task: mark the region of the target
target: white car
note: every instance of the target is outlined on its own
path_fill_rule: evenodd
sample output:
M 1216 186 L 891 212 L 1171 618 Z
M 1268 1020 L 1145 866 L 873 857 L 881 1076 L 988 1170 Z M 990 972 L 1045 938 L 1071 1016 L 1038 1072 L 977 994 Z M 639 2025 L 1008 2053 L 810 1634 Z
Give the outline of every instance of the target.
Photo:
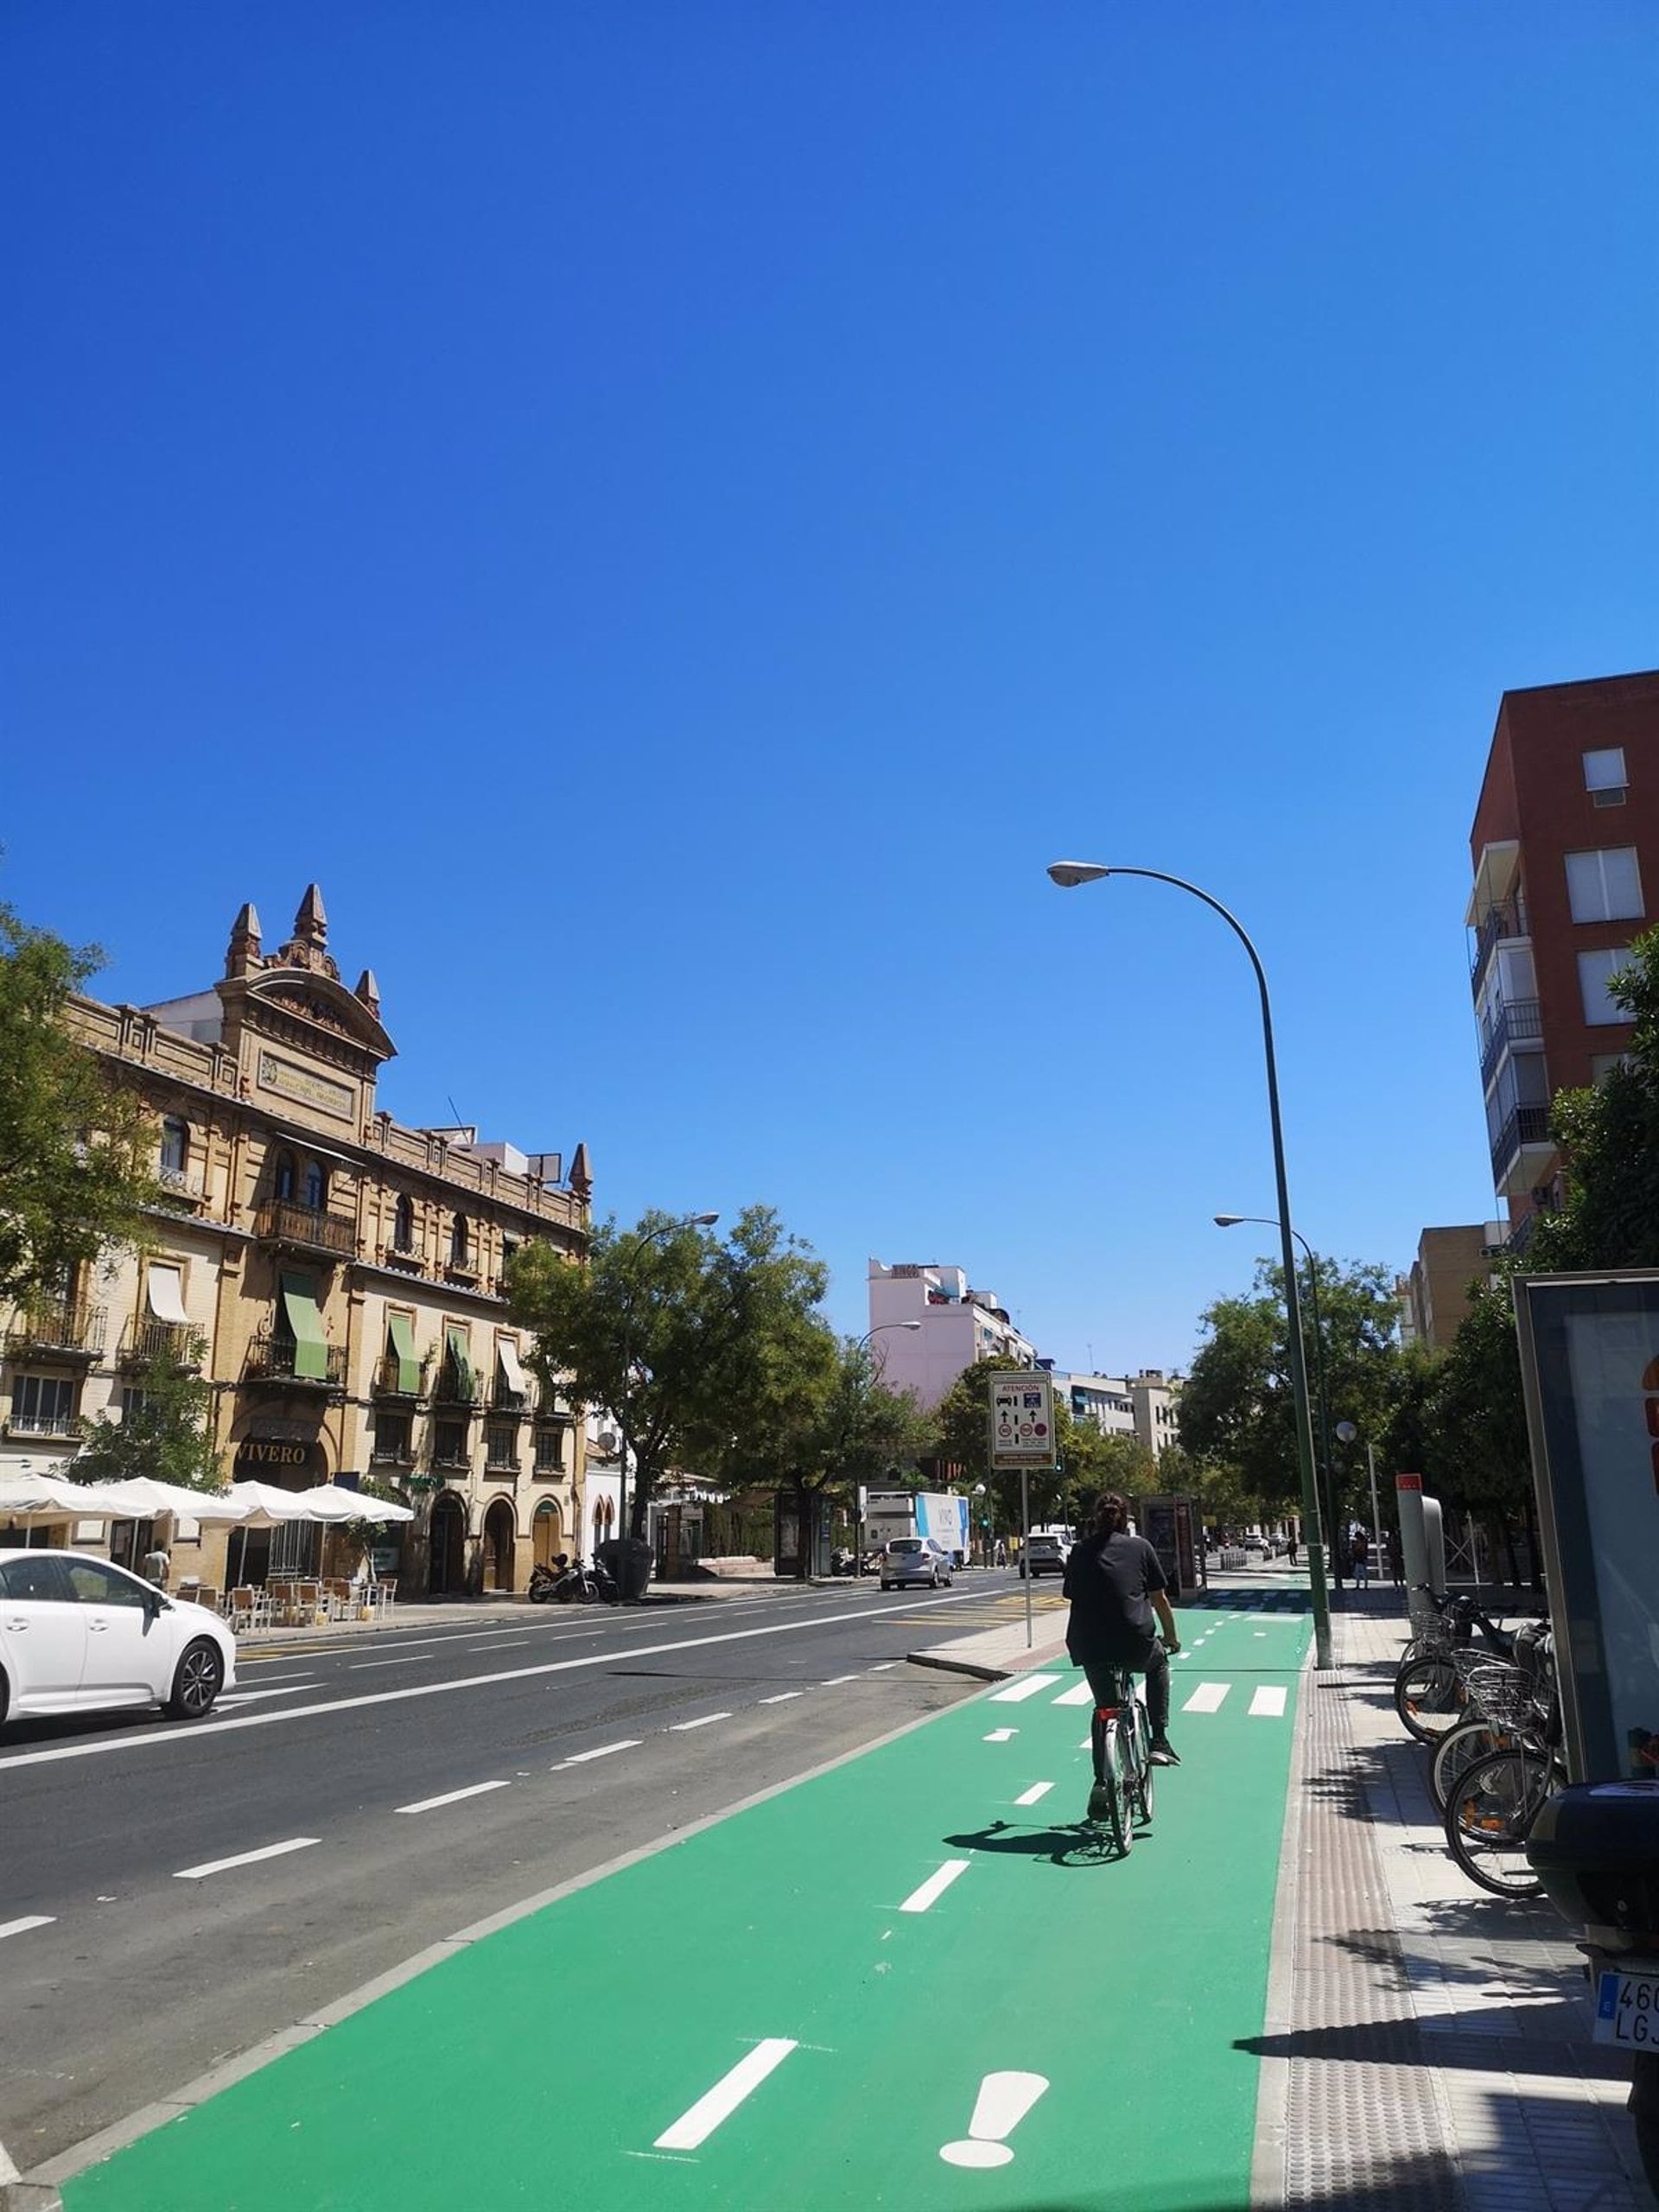
M 70 1550 L 0 1548 L 0 1726 L 9 1719 L 162 1704 L 177 1719 L 189 1721 L 206 1716 L 221 1691 L 235 1688 L 234 1634 L 218 1617 L 192 1605 L 175 1603 L 153 1586 L 106 1560 Z

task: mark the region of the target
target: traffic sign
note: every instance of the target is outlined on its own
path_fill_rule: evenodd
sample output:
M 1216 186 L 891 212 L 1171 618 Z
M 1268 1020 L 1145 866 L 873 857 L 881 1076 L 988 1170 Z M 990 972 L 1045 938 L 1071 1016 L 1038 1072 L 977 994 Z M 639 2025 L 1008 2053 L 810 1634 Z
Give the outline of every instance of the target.
M 1052 1468 L 1056 1458 L 1052 1376 L 1041 1370 L 989 1374 L 990 1465 L 995 1471 Z

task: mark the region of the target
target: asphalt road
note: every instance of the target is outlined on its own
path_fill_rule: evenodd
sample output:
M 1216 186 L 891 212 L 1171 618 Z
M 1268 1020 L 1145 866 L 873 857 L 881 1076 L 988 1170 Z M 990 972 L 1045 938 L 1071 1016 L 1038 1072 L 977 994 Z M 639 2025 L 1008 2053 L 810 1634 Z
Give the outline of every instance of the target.
M 973 1573 L 949 1592 L 881 1594 L 868 1585 L 628 1611 L 516 1609 L 424 1630 L 417 1623 L 340 1643 L 245 1658 L 237 1695 L 194 1728 L 144 1716 L 15 1724 L 0 1741 L 0 2144 L 23 2171 L 478 1919 L 663 1837 L 966 1695 L 974 1683 L 903 1663 L 918 1645 L 1016 1617 L 1020 1586 L 1013 1575 Z

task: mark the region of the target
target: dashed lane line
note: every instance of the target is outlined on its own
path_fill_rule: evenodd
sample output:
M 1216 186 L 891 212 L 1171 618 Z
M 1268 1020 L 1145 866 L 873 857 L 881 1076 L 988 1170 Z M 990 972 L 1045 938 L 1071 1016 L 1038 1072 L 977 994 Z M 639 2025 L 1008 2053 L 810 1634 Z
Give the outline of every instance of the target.
M 804 1692 L 798 1690 L 791 1690 L 766 1696 L 757 1701 L 761 1705 L 770 1706 L 798 1699 L 804 1695 Z
M 512 1785 L 509 1781 L 503 1779 L 488 1781 L 462 1788 L 435 1796 L 394 1808 L 397 1814 L 416 1815 L 429 1812 Z
M 917 1914 L 926 1912 L 961 1875 L 967 1871 L 970 1862 L 966 1859 L 947 1860 L 900 1904 L 899 1910 L 904 1913 Z
M 228 1870 L 289 1854 L 318 1844 L 321 1839 L 312 1837 L 298 1837 L 175 1872 L 174 1879 L 201 1879 Z
M 656 2139 L 652 2147 L 659 2151 L 692 2151 L 699 2147 L 798 2045 L 795 2039 L 766 2038 L 760 2042 L 709 2091 Z
M 643 1739 L 624 1739 L 570 1756 L 553 1766 L 550 1770 L 556 1773 L 632 1749 L 640 1747 Z
M 731 1711 L 721 1711 L 702 1715 L 678 1724 L 671 1724 L 668 1732 L 684 1732 L 697 1729 L 733 1717 Z
M 827 1679 L 821 1683 L 821 1687 L 832 1687 L 840 1686 L 861 1679 L 861 1674 L 856 1672 Z
M 0 1941 L 38 1928 L 54 1924 L 55 1916 L 27 1915 L 0 1924 Z
M 1051 1782 L 1045 1781 L 1034 1784 L 1014 1800 L 1015 1807 L 1027 1807 L 1036 1804 L 1056 1786 Z

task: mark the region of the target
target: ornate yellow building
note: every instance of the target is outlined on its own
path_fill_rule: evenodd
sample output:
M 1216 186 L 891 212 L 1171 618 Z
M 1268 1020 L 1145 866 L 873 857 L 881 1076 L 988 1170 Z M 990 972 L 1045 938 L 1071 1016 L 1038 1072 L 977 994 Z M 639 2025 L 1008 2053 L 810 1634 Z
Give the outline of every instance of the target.
M 531 1564 L 581 1540 L 584 1427 L 561 1397 L 539 1395 L 524 1338 L 510 1325 L 500 1286 L 505 1262 L 525 1239 L 543 1237 L 575 1259 L 586 1252 L 591 1188 L 585 1145 L 561 1179 L 558 1159 L 478 1141 L 473 1129 L 404 1128 L 376 1106 L 378 1070 L 393 1053 L 371 970 L 348 990 L 330 953 L 321 897 L 310 887 L 285 944 L 266 955 L 251 906 L 236 918 L 222 977 L 208 989 L 143 1008 L 75 1000 L 74 1028 L 156 1113 L 160 1172 L 173 1198 L 145 1254 L 118 1254 L 94 1281 L 12 1314 L 3 1341 L 4 1435 L 0 1464 L 61 1459 L 94 1415 L 121 1411 L 163 1347 L 197 1362 L 213 1387 L 215 1434 L 228 1473 L 299 1488 L 327 1479 L 383 1478 L 418 1510 L 381 1560 L 409 1596 L 524 1587 Z M 175 1536 L 172 1573 L 223 1586 L 227 1562 L 241 1577 L 315 1565 L 315 1530 L 224 1535 L 185 1526 Z M 117 1530 L 117 1552 L 142 1546 L 143 1530 Z

